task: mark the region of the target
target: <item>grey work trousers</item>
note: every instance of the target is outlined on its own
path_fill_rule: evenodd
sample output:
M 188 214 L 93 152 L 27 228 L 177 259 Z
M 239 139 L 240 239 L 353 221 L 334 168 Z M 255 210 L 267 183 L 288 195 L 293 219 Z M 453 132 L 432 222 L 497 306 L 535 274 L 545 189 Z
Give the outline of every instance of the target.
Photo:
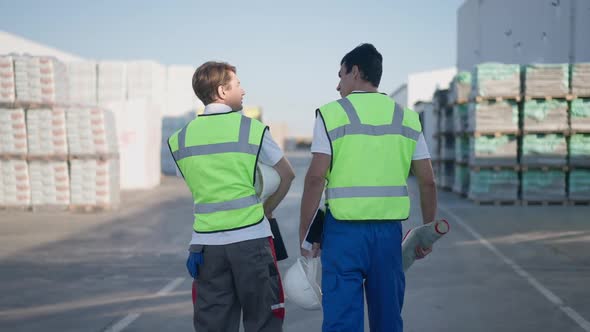
M 272 238 L 262 238 L 225 245 L 204 245 L 203 250 L 203 263 L 199 267 L 199 272 L 193 286 L 196 291 L 194 307 L 194 327 L 196 332 L 238 332 L 242 313 L 245 332 L 269 332 L 282 331 L 282 326 L 285 313 L 283 291 L 275 256 Z

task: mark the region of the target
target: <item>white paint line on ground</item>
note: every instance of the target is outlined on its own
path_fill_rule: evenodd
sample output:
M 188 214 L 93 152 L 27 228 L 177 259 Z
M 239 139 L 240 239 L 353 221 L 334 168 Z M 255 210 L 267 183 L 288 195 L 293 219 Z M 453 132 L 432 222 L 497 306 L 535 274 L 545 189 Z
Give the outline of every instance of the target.
M 124 330 L 128 326 L 140 317 L 141 313 L 131 313 L 126 316 L 104 331 L 107 332 L 120 332 Z M 185 278 L 176 278 L 170 282 L 155 294 L 157 296 L 163 296 L 168 294 L 178 287 L 183 281 L 184 283 Z
M 548 289 L 522 268 L 516 263 L 504 255 L 492 244 L 484 238 L 466 223 L 464 220 L 448 209 L 439 204 L 439 208 L 450 217 L 452 217 L 454 222 L 455 222 L 472 235 L 481 244 L 492 252 L 505 263 L 513 269 L 515 273 L 522 277 L 546 298 L 550 302 L 556 306 L 582 328 L 585 332 L 590 332 L 590 323 L 571 307 L 565 305 L 563 301 L 555 294 Z

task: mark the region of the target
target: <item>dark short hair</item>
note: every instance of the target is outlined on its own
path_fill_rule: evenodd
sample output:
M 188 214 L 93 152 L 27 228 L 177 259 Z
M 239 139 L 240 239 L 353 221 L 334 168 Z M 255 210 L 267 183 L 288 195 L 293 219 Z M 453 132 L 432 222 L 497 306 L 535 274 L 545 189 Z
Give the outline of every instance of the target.
M 236 68 L 228 63 L 211 61 L 205 63 L 198 67 L 193 76 L 192 81 L 192 86 L 195 93 L 200 100 L 206 105 L 212 103 L 217 97 L 217 88 L 220 86 L 226 86 L 231 80 L 230 72 L 236 73 Z
M 373 86 L 378 87 L 382 76 L 382 56 L 372 44 L 365 43 L 358 46 L 344 56 L 340 64 L 346 67 L 346 73 L 350 73 L 352 67 L 356 65 L 361 73 L 361 78 L 366 81 L 370 82 Z

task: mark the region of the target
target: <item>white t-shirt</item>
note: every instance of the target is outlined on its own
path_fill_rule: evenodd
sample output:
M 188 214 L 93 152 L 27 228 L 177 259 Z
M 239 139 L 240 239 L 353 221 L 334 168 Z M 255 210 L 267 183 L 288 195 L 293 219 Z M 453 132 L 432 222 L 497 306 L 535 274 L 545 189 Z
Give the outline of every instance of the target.
M 265 216 L 261 223 L 245 228 L 231 231 L 212 233 L 198 233 L 193 230 L 191 224 L 192 236 L 190 244 L 213 245 L 221 245 L 233 243 L 272 236 L 270 224 Z M 284 154 L 272 137 L 269 131 L 265 131 L 258 159 L 259 162 L 269 166 L 274 166 L 282 159 Z M 205 107 L 204 114 L 214 114 L 231 112 L 231 108 L 223 104 L 212 103 Z
M 328 136 L 325 128 L 324 123 L 322 118 L 318 116 L 315 121 L 313 137 L 311 148 L 311 153 L 321 153 L 331 155 L 332 152 Z M 422 133 L 421 133 L 418 139 L 415 150 L 413 155 L 412 160 L 417 160 L 430 159 L 431 157 L 426 144 L 425 139 Z

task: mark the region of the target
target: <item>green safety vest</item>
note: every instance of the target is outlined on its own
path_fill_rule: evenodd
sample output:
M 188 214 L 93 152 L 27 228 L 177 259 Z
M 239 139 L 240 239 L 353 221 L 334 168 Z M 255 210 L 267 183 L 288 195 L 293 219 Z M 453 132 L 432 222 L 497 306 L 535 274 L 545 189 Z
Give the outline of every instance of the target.
M 376 93 L 353 93 L 346 97 L 323 106 L 318 111 L 324 122 L 326 131 L 332 148 L 332 160 L 330 169 L 327 175 L 326 203 L 336 220 L 406 220 L 410 215 L 410 201 L 407 188 L 407 181 L 415 148 L 422 129 L 418 114 L 410 109 L 404 109 L 387 96 Z
M 257 160 L 264 134 L 268 128 L 258 121 L 234 112 L 229 113 L 201 115 L 173 134 L 168 140 L 171 153 L 193 196 L 194 204 L 194 218 L 193 229 L 199 233 L 210 233 L 245 228 L 262 222 L 264 215 L 262 203 L 256 194 L 254 184 Z

